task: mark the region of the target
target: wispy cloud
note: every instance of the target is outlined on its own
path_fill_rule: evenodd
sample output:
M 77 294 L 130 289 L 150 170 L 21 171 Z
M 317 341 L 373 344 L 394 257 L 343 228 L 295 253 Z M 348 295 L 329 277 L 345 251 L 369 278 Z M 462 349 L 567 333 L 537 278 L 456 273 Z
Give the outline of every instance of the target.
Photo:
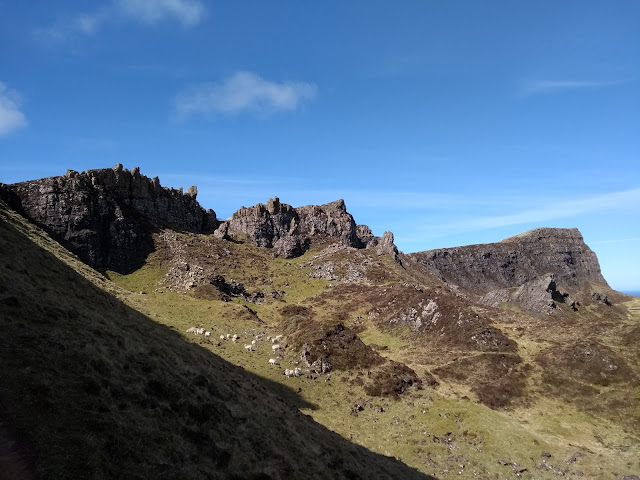
M 592 245 L 612 244 L 621 243 L 636 243 L 640 242 L 640 237 L 631 237 L 629 238 L 613 239 L 603 240 L 592 242 L 589 243 Z
M 14 131 L 27 125 L 27 120 L 25 115 L 20 109 L 20 95 L 15 91 L 7 88 L 4 84 L 0 82 L 0 136 L 6 135 Z
M 521 84 L 518 94 L 523 97 L 535 95 L 559 93 L 606 87 L 619 83 L 620 82 L 587 81 L 585 80 L 536 80 L 532 81 L 526 81 Z
M 77 14 L 60 19 L 53 25 L 42 28 L 38 28 L 33 31 L 35 37 L 43 41 L 57 43 L 64 43 L 74 37 L 92 35 L 96 33 L 106 24 L 123 21 L 130 21 L 147 25 L 155 25 L 165 21 L 176 21 L 184 27 L 193 27 L 202 21 L 206 14 L 206 9 L 200 0 L 113 0 L 96 10 Z
M 209 83 L 191 86 L 178 94 L 174 100 L 174 105 L 178 118 L 183 119 L 192 115 L 217 113 L 224 114 L 235 114 L 246 112 L 268 115 L 280 111 L 295 110 L 305 101 L 312 100 L 317 95 L 317 85 L 310 83 L 288 81 L 279 83 L 263 79 L 254 73 L 243 71 L 235 74 L 221 83 Z
M 557 198 L 552 202 L 548 202 L 544 207 L 525 210 L 507 215 L 478 217 L 439 226 L 440 231 L 450 233 L 494 228 L 515 225 L 544 222 L 564 218 L 616 209 L 631 208 L 637 210 L 640 206 L 640 188 L 633 189 L 586 197 L 579 199 L 563 201 Z
M 205 14 L 205 8 L 199 0 L 119 0 L 116 4 L 117 11 L 125 16 L 134 20 L 153 25 L 158 23 L 166 19 L 174 19 L 186 27 L 194 26 L 202 20 Z

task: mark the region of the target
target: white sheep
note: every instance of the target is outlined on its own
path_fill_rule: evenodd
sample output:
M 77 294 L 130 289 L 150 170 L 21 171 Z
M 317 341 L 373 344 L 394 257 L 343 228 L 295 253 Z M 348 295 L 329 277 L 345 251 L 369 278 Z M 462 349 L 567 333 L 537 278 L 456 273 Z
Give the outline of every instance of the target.
M 279 335 L 275 337 L 274 338 L 275 342 L 279 342 L 284 338 L 283 335 Z
M 294 376 L 301 376 L 302 374 L 302 369 L 298 367 L 297 367 L 295 368 L 294 369 Z
M 281 350 L 283 347 L 279 344 L 275 344 L 273 345 L 272 346 L 272 350 L 275 352 Z
M 231 338 L 231 339 L 233 342 L 237 342 L 238 338 L 239 338 L 237 334 L 234 334 Z
M 269 360 L 269 364 L 272 365 L 278 365 L 277 359 L 275 358 L 270 358 Z
M 253 346 L 250 344 L 245 344 L 244 347 L 246 350 L 250 352 L 253 351 Z
M 267 341 L 271 341 L 272 337 L 271 336 L 267 336 L 266 339 Z
M 257 343 L 257 341 L 256 340 L 252 340 L 251 343 L 251 344 L 255 346 Z
M 195 327 L 191 327 L 185 331 L 187 332 L 185 333 L 191 333 L 196 334 L 197 328 Z
M 220 340 L 224 340 L 226 339 L 225 335 L 220 335 Z
M 231 334 L 227 333 L 226 335 L 226 339 L 231 339 Z
M 210 337 L 211 333 L 210 331 L 205 331 L 204 334 L 205 337 Z
M 204 335 L 205 333 L 205 329 L 201 327 L 202 328 L 197 328 L 195 334 L 198 335 Z

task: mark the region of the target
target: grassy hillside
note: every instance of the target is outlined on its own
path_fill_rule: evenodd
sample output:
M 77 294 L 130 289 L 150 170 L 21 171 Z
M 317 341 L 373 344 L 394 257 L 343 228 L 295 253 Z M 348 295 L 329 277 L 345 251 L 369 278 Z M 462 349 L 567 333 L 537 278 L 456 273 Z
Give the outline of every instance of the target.
M 165 233 L 156 237 L 156 250 L 142 270 L 126 276 L 110 274 L 113 281 L 132 292 L 131 302 L 154 320 L 183 332 L 191 326 L 203 326 L 212 331 L 214 340 L 191 336 L 192 341 L 259 376 L 292 389 L 309 405 L 301 410 L 343 437 L 379 453 L 397 457 L 418 470 L 443 478 L 555 478 L 559 476 L 587 478 L 611 478 L 640 471 L 637 453 L 640 443 L 635 426 L 640 418 L 638 372 L 638 315 L 624 307 L 624 297 L 616 298 L 617 307 L 605 310 L 589 304 L 575 315 L 535 316 L 513 309 L 504 310 L 474 305 L 472 299 L 454 293 L 408 264 L 406 271 L 369 251 L 357 251 L 363 276 L 357 282 L 313 278 L 322 262 L 332 262 L 333 272 L 345 271 L 353 259 L 347 250 L 328 255 L 322 246 L 294 260 L 275 259 L 270 251 L 248 244 L 227 242 L 204 236 Z M 311 340 L 340 321 L 383 356 L 407 364 L 423 378 L 422 388 L 411 387 L 400 396 L 376 397 L 367 394 L 366 387 L 376 380 L 377 367 L 348 369 L 320 375 L 285 378 L 282 369 L 300 365 L 300 337 Z M 248 292 L 279 290 L 283 295 L 256 304 L 239 297 L 222 300 L 212 292 L 205 296 L 202 285 L 173 289 L 166 283 L 180 265 L 186 279 L 193 271 L 205 278 L 218 275 L 244 283 Z M 439 324 L 438 330 L 388 323 L 418 305 L 425 298 L 436 299 L 449 322 Z M 268 359 L 273 356 L 269 343 L 259 339 L 254 353 L 245 351 L 242 344 L 261 335 L 285 334 L 289 346 L 282 354 L 278 366 L 269 366 Z M 237 344 L 217 338 L 227 333 L 238 333 L 242 340 Z M 382 262 L 387 270 L 385 276 L 377 273 Z M 474 336 L 488 342 L 470 342 Z
M 248 243 L 223 241 L 207 236 L 162 231 L 155 236 L 156 249 L 141 269 L 127 276 L 109 273 L 110 281 L 90 270 L 32 226 L 3 209 L 0 247 L 0 299 L 3 303 L 0 341 L 2 394 L 3 424 L 22 454 L 12 465 L 19 470 L 26 459 L 30 471 L 46 478 L 88 478 L 113 478 L 365 478 L 411 478 L 416 472 L 384 456 L 395 456 L 416 470 L 442 478 L 615 478 L 640 472 L 639 449 L 640 312 L 626 308 L 630 297 L 612 297 L 614 308 L 587 304 L 573 315 L 541 316 L 475 304 L 473 298 L 448 288 L 416 266 L 405 261 L 405 269 L 371 251 L 354 251 L 317 245 L 301 258 L 286 261 Z M 345 368 L 326 374 L 308 373 L 295 379 L 283 376 L 283 369 L 301 366 L 301 343 L 314 341 L 340 322 L 382 357 L 408 365 L 423 380 L 400 395 L 372 396 L 370 387 L 387 379 L 382 373 L 390 364 Z M 219 277 L 243 284 L 248 296 L 229 297 L 213 287 L 208 279 Z M 413 311 L 428 309 L 431 298 L 442 314 L 434 325 L 417 325 Z M 284 333 L 285 350 L 275 355 L 265 337 Z M 195 326 L 211 330 L 212 337 L 189 335 L 185 330 Z M 218 339 L 228 333 L 240 335 L 238 343 Z M 243 348 L 253 340 L 257 341 L 252 353 Z
M 182 325 L 164 325 L 136 309 L 137 297 L 86 267 L 44 234 L 1 205 L 0 210 L 0 420 L 0 478 L 84 479 L 91 478 L 171 479 L 238 478 L 256 479 L 327 478 L 429 478 L 394 459 L 376 454 L 324 428 L 298 410 L 312 411 L 316 406 L 296 393 L 293 388 L 257 375 L 227 361 L 207 348 L 190 342 L 183 333 Z M 160 307 L 166 312 L 182 306 L 181 296 L 166 297 L 169 302 Z

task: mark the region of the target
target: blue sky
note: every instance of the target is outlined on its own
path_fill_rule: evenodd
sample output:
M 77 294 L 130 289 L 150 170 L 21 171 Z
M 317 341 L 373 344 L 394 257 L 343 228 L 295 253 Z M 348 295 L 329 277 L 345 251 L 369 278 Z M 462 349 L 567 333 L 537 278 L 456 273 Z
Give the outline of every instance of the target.
M 139 166 L 146 176 L 159 176 L 164 186 L 199 186 L 199 201 L 225 219 L 242 205 L 249 206 L 276 195 L 293 206 L 343 199 L 358 223 L 368 224 L 377 235 L 393 230 L 398 247 L 405 252 L 465 244 L 492 242 L 537 227 L 577 227 L 599 257 L 605 277 L 615 289 L 640 291 L 640 2 L 634 1 L 325 1 L 321 2 L 180 0 L 42 1 L 0 1 L 0 181 L 7 183 L 114 165 Z

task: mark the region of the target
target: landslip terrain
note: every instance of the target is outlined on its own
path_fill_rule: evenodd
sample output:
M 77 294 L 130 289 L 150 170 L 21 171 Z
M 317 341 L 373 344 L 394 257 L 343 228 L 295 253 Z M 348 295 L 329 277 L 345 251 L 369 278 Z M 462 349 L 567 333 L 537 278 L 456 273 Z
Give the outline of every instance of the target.
M 405 254 L 397 249 L 391 231 L 376 237 L 368 226 L 356 224 L 343 201 L 294 208 L 277 199 L 239 210 L 224 222 L 198 204 L 195 186 L 185 192 L 119 166 L 0 186 L 0 473 L 0 478 L 486 478 L 636 478 L 640 471 L 640 299 L 613 291 L 602 276 L 597 258 L 577 229 L 539 228 L 499 242 Z

